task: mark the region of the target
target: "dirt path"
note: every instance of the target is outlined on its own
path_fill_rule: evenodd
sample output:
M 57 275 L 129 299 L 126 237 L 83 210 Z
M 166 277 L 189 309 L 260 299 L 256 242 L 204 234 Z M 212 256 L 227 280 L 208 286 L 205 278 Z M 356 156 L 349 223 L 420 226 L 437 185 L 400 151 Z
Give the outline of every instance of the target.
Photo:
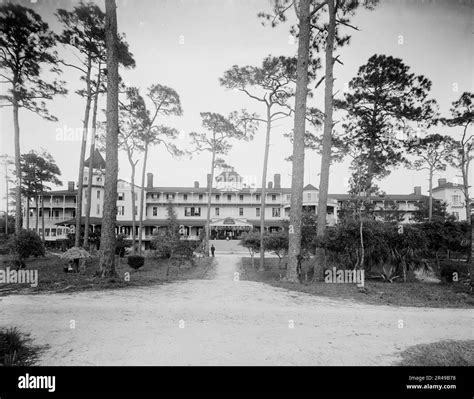
M 235 273 L 240 259 L 234 255 L 216 257 L 218 264 L 213 279 L 184 281 L 160 286 L 137 289 L 46 295 L 0 297 L 0 325 L 15 325 L 30 332 L 38 344 L 48 344 L 52 347 L 42 355 L 41 365 L 388 365 L 398 359 L 397 352 L 411 345 L 446 339 L 472 339 L 473 311 L 464 309 L 437 309 L 378 306 L 334 300 L 286 290 L 255 282 L 239 281 Z M 403 328 L 399 328 L 399 320 L 403 320 Z M 73 320 L 76 328 L 70 328 Z

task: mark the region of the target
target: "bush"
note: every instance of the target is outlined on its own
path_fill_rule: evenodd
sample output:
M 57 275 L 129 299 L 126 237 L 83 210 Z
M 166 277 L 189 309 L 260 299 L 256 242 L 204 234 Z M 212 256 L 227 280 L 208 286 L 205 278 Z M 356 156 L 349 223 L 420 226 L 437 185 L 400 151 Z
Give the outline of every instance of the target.
M 23 263 L 24 260 L 32 256 L 37 257 L 45 255 L 45 251 L 44 246 L 39 235 L 35 232 L 31 230 L 21 230 L 18 235 L 14 236 L 10 242 L 10 247 L 11 251 L 15 254 L 19 263 Z
M 37 358 L 37 348 L 30 346 L 30 338 L 22 333 L 16 328 L 0 329 L 0 366 L 29 366 L 33 364 Z
M 129 266 L 136 270 L 143 266 L 145 261 L 145 258 L 142 256 L 134 255 L 130 255 L 129 257 L 128 255 L 127 261 Z

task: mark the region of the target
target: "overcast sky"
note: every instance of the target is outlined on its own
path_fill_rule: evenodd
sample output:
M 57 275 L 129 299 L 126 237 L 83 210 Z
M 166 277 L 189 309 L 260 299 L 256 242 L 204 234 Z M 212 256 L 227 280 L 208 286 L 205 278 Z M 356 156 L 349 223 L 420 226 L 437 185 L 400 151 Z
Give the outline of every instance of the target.
M 186 134 L 201 129 L 200 112 L 210 111 L 225 114 L 243 108 L 263 114 L 262 106 L 241 93 L 227 90 L 219 85 L 219 77 L 233 65 L 259 65 L 266 55 L 296 55 L 297 45 L 289 37 L 290 21 L 275 28 L 263 27 L 256 13 L 271 10 L 270 0 L 160 0 L 117 0 L 118 26 L 120 32 L 124 32 L 136 61 L 136 69 L 120 72 L 127 83 L 140 88 L 143 95 L 151 84 L 160 83 L 174 88 L 180 96 L 184 112 L 182 117 L 163 119 L 160 123 L 176 127 L 181 133 L 182 146 L 187 147 Z M 335 91 L 344 89 L 344 85 L 357 73 L 358 68 L 374 53 L 398 56 L 417 74 L 423 74 L 433 82 L 431 95 L 439 102 L 442 115 L 448 116 L 450 106 L 463 92 L 473 90 L 472 9 L 469 1 L 422 1 L 382 0 L 374 11 L 359 10 L 351 22 L 361 30 L 352 32 L 351 44 L 338 51 L 343 65 L 335 64 Z M 49 109 L 58 118 L 58 122 L 48 122 L 25 110 L 20 110 L 21 152 L 44 148 L 52 154 L 61 169 L 64 184 L 71 179 L 77 182 L 80 141 L 57 140 L 57 134 L 66 129 L 81 130 L 85 101 L 74 92 L 82 87 L 77 70 L 65 68 L 61 79 L 66 81 L 69 94 L 49 102 Z M 210 156 L 207 152 L 189 159 L 173 160 L 163 148 L 155 147 L 150 152 L 148 171 L 154 173 L 156 185 L 191 186 L 196 179 L 204 184 L 209 168 Z M 226 160 L 242 175 L 255 175 L 260 182 L 262 172 L 265 128 L 262 124 L 252 143 L 236 143 Z M 290 186 L 292 165 L 284 159 L 292 152 L 291 144 L 282 136 L 292 128 L 292 120 L 278 123 L 272 133 L 268 174 L 281 173 L 283 186 Z M 409 193 L 419 184 L 425 194 L 428 186 L 426 173 L 398 169 L 378 185 L 388 193 Z M 54 14 L 57 7 L 72 9 L 77 1 L 39 0 L 19 2 L 34 9 L 59 33 L 60 29 Z M 1 130 L 0 152 L 13 155 L 13 128 L 11 107 L 0 110 Z M 343 193 L 348 190 L 344 183 L 349 176 L 348 162 L 331 167 L 330 193 Z M 305 182 L 318 186 L 319 182 L 320 156 L 308 151 L 306 157 Z M 129 181 L 130 171 L 126 157 L 121 153 L 119 176 Z M 311 104 L 323 108 L 323 84 L 316 92 Z M 438 132 L 460 137 L 461 129 L 440 129 Z M 446 173 L 434 176 L 452 179 L 460 173 L 449 168 Z M 58 52 L 70 60 L 70 49 L 59 47 Z M 0 195 L 4 197 L 5 189 L 2 177 Z M 105 96 L 99 107 L 105 109 Z M 98 1 L 99 6 L 104 7 L 103 1 Z

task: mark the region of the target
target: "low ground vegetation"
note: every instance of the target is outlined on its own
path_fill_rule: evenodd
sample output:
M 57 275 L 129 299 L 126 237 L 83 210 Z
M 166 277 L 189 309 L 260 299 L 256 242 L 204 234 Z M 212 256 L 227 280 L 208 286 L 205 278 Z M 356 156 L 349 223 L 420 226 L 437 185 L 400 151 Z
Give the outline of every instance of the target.
M 396 365 L 403 366 L 436 366 L 440 367 L 449 366 L 474 366 L 474 340 L 458 341 L 446 340 L 448 341 L 441 341 L 428 344 L 421 344 L 410 347 L 405 350 L 400 354 L 402 358 Z
M 282 268 L 277 258 L 265 258 L 265 272 L 258 272 L 252 265 L 252 261 L 248 256 L 242 259 L 240 270 L 240 280 L 263 282 L 273 286 L 318 296 L 330 297 L 336 299 L 344 299 L 352 301 L 359 301 L 371 304 L 402 306 L 427 307 L 440 308 L 444 307 L 453 308 L 474 308 L 474 297 L 468 286 L 460 282 L 447 284 L 424 283 L 410 277 L 406 283 L 401 280 L 396 281 L 392 284 L 388 284 L 379 280 L 373 280 L 365 281 L 364 287 L 359 287 L 355 284 L 331 284 L 323 282 L 311 282 L 311 275 L 307 273 L 312 269 L 309 261 L 304 262 L 302 267 L 303 275 L 308 275 L 307 279 L 303 277 L 302 283 L 298 284 L 284 281 L 286 270 Z
M 28 284 L 0 284 L 0 296 L 16 293 L 28 294 L 33 293 L 56 292 L 64 292 L 124 288 L 159 284 L 179 280 L 206 278 L 207 273 L 212 270 L 213 262 L 211 258 L 199 258 L 189 262 L 170 265 L 166 259 L 159 259 L 152 255 L 145 257 L 143 266 L 136 270 L 129 266 L 126 258 L 116 257 L 118 277 L 114 278 L 104 279 L 97 275 L 98 265 L 98 257 L 92 257 L 86 260 L 86 267 L 84 273 L 64 273 L 63 268 L 67 262 L 59 258 L 58 254 L 49 253 L 44 257 L 29 260 L 28 269 L 38 269 L 38 287 L 32 287 Z M 0 256 L 0 268 L 5 269 L 11 265 L 11 258 L 7 256 Z
M 37 361 L 39 353 L 43 348 L 33 345 L 29 335 L 22 333 L 17 327 L 10 327 L 8 328 L 0 328 L 0 366 L 31 366 Z

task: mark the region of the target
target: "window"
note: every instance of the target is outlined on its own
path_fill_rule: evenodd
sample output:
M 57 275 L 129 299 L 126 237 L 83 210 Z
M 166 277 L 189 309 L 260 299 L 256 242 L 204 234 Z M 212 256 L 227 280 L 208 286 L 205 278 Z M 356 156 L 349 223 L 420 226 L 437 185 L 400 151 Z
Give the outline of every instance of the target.
M 97 204 L 96 213 L 98 216 L 100 213 L 100 204 Z
M 256 208 L 256 217 L 260 217 L 260 208 Z
M 174 194 L 166 194 L 166 199 L 169 200 L 173 200 L 174 198 Z
M 188 197 L 188 195 L 187 194 L 183 194 L 183 200 L 186 201 L 187 201 Z
M 260 196 L 258 193 L 256 196 L 256 201 L 260 201 Z
M 56 198 L 55 200 L 55 204 L 58 205 L 60 204 L 60 198 Z
M 38 215 L 40 216 L 38 217 L 42 217 L 42 209 L 39 209 Z
M 97 181 L 98 183 L 102 182 L 102 178 L 101 177 L 97 177 Z
M 231 194 L 227 195 L 227 200 L 229 203 L 232 199 L 232 196 L 230 195 Z
M 220 201 L 220 195 L 216 195 L 215 198 L 216 201 Z
M 201 194 L 199 194 L 199 200 L 202 201 L 203 199 L 203 195 Z
M 123 216 L 124 214 L 124 206 L 119 206 L 118 209 L 118 215 Z
M 77 197 L 74 197 L 73 200 L 74 204 L 78 203 L 77 202 Z
M 119 201 L 123 201 L 124 199 L 124 194 L 123 192 L 119 192 L 118 195 L 118 199 Z
M 185 207 L 185 216 L 200 216 L 201 214 L 201 208 L 199 207 Z
M 138 206 L 135 206 L 135 215 L 138 215 Z
M 457 220 L 459 220 L 459 212 L 454 212 L 452 213 L 453 215 L 456 219 Z
M 51 230 L 51 236 L 54 237 L 56 236 L 56 230 L 57 229 L 53 228 Z
M 239 208 L 239 216 L 243 216 L 244 214 L 244 208 Z
M 271 198 L 272 198 L 272 201 L 276 201 L 276 197 L 277 197 L 274 193 Z
M 74 209 L 72 212 L 72 218 L 75 218 L 76 216 L 76 212 Z
M 244 195 L 242 194 L 239 195 L 239 200 L 242 201 L 244 200 Z
M 98 191 L 97 189 L 97 199 L 100 199 L 100 194 L 101 194 L 99 189 Z
M 461 196 L 459 195 L 452 195 L 452 203 L 455 204 L 459 204 L 461 201 Z
M 280 217 L 280 208 L 272 208 L 272 216 L 275 217 Z
M 153 207 L 152 210 L 152 212 L 153 216 L 157 216 L 158 210 L 158 208 L 157 207 Z
M 215 209 L 215 215 L 218 216 L 219 216 L 220 212 L 220 210 L 217 206 Z

